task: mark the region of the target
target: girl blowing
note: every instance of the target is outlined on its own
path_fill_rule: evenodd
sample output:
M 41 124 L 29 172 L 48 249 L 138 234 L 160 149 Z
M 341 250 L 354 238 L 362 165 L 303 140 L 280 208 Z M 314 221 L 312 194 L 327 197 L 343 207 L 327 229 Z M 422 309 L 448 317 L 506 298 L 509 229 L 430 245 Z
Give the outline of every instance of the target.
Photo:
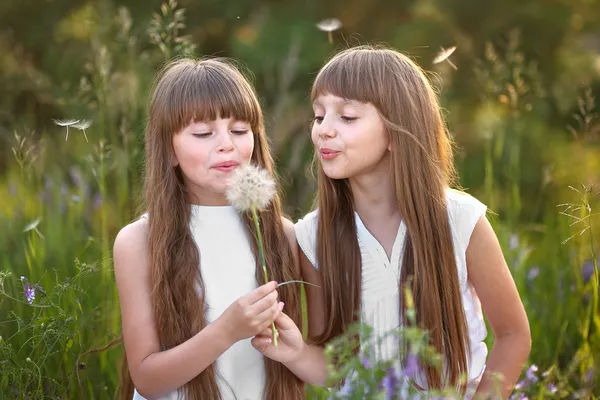
M 393 50 L 361 47 L 343 51 L 335 56 L 318 73 L 312 89 L 314 120 L 312 135 L 318 161 L 318 208 L 296 224 L 296 236 L 301 249 L 301 265 L 304 278 L 320 287 L 307 286 L 311 337 L 322 344 L 343 333 L 359 318 L 373 328 L 376 335 L 382 335 L 406 321 L 400 287 L 409 282 L 414 298 L 417 325 L 430 332 L 431 343 L 443 357 L 442 372 L 423 363 L 413 382 L 420 388 L 458 387 L 461 375 L 467 375 L 466 396 L 491 394 L 493 372 L 503 375 L 502 395 L 507 398 L 522 370 L 530 349 L 530 335 L 527 317 L 494 232 L 485 216 L 486 206 L 471 196 L 451 189 L 455 176 L 451 144 L 435 93 L 421 69 L 405 56 Z M 399 351 L 393 340 L 383 342 L 378 358 L 399 359 Z M 495 340 L 489 354 L 484 340 L 487 335 L 481 305 L 493 331 Z
M 147 214 L 121 230 L 114 243 L 114 266 L 121 307 L 124 341 L 129 371 L 136 388 L 134 398 L 234 399 L 299 400 L 303 398 L 302 383 L 293 373 L 295 358 L 286 356 L 285 349 L 294 350 L 287 342 L 304 344 L 293 321 L 300 321 L 298 285 L 286 285 L 277 290 L 275 281 L 257 287 L 257 282 L 263 282 L 262 270 L 257 263 L 257 246 L 252 234 L 252 219 L 241 217 L 227 201 L 226 190 L 231 173 L 240 166 L 253 163 L 272 173 L 273 168 L 259 103 L 253 89 L 238 70 L 226 62 L 217 59 L 200 61 L 185 59 L 170 64 L 160 74 L 152 97 L 145 139 L 146 165 L 144 188 Z M 293 223 L 283 218 L 279 199 L 276 194 L 267 209 L 259 214 L 266 254 L 266 263 L 270 279 L 280 282 L 299 278 Z M 280 354 L 289 366 L 265 358 L 251 346 L 251 338 L 268 329 L 273 321 L 280 326 Z M 281 312 L 283 305 L 279 300 L 284 302 L 289 318 Z

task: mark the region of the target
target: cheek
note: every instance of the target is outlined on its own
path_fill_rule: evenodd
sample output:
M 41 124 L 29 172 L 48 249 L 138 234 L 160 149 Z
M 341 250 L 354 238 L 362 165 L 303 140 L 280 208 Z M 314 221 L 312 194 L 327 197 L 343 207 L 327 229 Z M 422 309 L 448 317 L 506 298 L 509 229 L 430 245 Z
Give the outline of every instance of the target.
M 174 150 L 176 162 L 178 163 L 184 172 L 194 170 L 200 167 L 205 166 L 208 162 L 208 152 L 207 147 L 194 138 L 193 137 L 192 140 L 174 140 Z
M 238 147 L 240 154 L 244 161 L 249 162 L 251 159 L 254 149 L 254 134 L 248 134 L 241 137 L 238 143 Z

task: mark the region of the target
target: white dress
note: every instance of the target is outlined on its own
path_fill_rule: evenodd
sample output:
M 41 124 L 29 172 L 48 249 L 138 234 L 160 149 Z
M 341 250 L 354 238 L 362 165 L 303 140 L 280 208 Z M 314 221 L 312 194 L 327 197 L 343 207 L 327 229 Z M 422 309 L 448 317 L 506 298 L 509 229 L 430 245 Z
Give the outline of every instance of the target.
M 190 227 L 200 254 L 200 268 L 206 291 L 206 298 L 208 306 L 207 318 L 209 322 L 216 320 L 235 301 L 258 287 L 255 260 L 250 241 L 251 233 L 247 232 L 243 220 L 232 206 L 219 206 L 213 207 L 192 205 L 192 213 Z M 263 355 L 251 346 L 251 339 L 246 339 L 236 343 L 220 356 L 216 361 L 217 380 L 223 400 L 261 400 L 265 381 Z M 159 400 L 167 400 L 184 399 L 183 391 L 175 391 Z M 136 391 L 133 400 L 146 400 Z
M 399 313 L 399 282 L 406 228 L 401 222 L 389 260 L 384 249 L 374 236 L 368 231 L 355 211 L 357 234 L 361 257 L 362 269 L 361 320 L 372 328 L 375 337 L 381 337 L 400 326 Z M 485 214 L 487 207 L 472 196 L 453 190 L 447 189 L 447 205 L 455 253 L 463 305 L 467 320 L 471 351 L 471 356 L 468 362 L 469 391 L 476 389 L 485 368 L 488 351 L 485 341 L 487 332 L 479 300 L 468 280 L 466 260 L 466 251 L 472 232 L 479 218 Z M 310 262 L 317 268 L 316 253 L 317 210 L 308 214 L 295 224 L 296 236 L 300 247 Z M 391 360 L 397 358 L 399 350 L 394 338 L 388 335 L 381 343 L 375 355 L 377 360 Z M 416 381 L 422 387 L 427 387 L 422 374 L 418 374 Z

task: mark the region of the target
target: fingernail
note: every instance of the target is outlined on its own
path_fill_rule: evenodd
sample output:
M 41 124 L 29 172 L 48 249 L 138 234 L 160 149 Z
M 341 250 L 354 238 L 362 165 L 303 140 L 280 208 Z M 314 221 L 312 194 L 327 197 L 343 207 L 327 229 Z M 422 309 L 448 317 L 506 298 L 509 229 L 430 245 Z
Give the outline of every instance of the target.
M 279 305 L 280 310 L 282 310 L 284 306 L 284 302 L 280 302 Z

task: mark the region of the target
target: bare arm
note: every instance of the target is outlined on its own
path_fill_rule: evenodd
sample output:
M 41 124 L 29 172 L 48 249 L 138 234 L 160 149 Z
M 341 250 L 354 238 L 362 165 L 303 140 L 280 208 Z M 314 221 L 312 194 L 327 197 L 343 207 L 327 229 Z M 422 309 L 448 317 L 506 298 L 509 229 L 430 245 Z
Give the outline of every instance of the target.
M 472 284 L 481 302 L 483 310 L 494 334 L 495 339 L 482 380 L 477 389 L 475 396 L 486 396 L 490 394 L 497 394 L 497 390 L 494 375 L 499 374 L 503 377 L 503 381 L 500 385 L 500 393 L 503 399 L 507 399 L 514 387 L 521 373 L 530 351 L 531 345 L 531 339 L 528 319 L 494 231 L 486 218 L 481 216 L 471 237 L 466 255 L 469 280 Z
M 274 283 L 262 286 L 232 305 L 223 315 L 184 343 L 162 352 L 155 324 L 151 296 L 150 270 L 148 260 L 148 220 L 139 220 L 123 228 L 116 238 L 114 246 L 114 267 L 121 308 L 124 343 L 131 376 L 136 388 L 142 396 L 150 398 L 162 396 L 184 385 L 198 375 L 211 364 L 234 343 L 241 339 L 242 332 L 236 332 L 240 327 L 235 324 L 235 320 L 242 312 L 252 306 L 254 311 L 262 313 L 265 318 L 255 330 L 259 332 L 267 326 L 277 314 L 273 307 L 278 311 L 277 296 Z M 244 303 L 238 304 L 243 299 L 252 305 L 244 308 Z M 273 313 L 268 318 L 265 313 Z

